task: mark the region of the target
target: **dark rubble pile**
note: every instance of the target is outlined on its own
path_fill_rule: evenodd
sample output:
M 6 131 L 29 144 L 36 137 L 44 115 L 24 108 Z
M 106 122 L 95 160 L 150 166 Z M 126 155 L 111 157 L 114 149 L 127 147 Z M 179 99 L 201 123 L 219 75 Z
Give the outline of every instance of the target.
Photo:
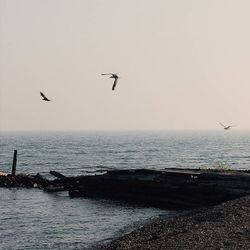
M 44 179 L 40 174 L 33 175 L 19 174 L 14 176 L 9 174 L 5 176 L 0 176 L 0 187 L 5 187 L 9 188 L 14 187 L 20 187 L 29 188 L 38 187 L 40 188 L 45 186 L 48 185 L 48 180 Z
M 38 188 L 42 189 L 47 192 L 55 192 L 60 191 L 67 190 L 71 187 L 72 183 L 76 182 L 78 178 L 72 177 L 68 178 L 59 173 L 55 171 L 50 171 L 51 174 L 57 177 L 56 179 L 52 180 L 47 179 L 45 178 L 41 175 L 39 173 L 35 175 L 27 174 L 20 174 L 14 175 L 8 174 L 4 175 L 0 175 L 0 187 L 11 188 L 15 187 L 16 188 Z
M 107 250 L 144 249 L 172 249 L 176 250 L 181 249 L 216 249 L 245 250 L 250 249 L 250 196 L 247 196 L 212 207 L 191 211 L 169 219 L 158 219 L 153 222 L 138 229 L 129 234 L 117 239 L 105 246 L 100 247 L 99 249 Z

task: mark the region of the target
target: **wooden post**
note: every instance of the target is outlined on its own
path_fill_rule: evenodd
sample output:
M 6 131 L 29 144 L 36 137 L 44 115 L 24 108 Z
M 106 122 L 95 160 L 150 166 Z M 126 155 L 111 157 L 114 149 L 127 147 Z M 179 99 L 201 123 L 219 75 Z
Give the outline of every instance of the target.
M 12 169 L 12 174 L 14 177 L 16 173 L 16 169 L 17 157 L 17 150 L 14 150 L 13 162 Z

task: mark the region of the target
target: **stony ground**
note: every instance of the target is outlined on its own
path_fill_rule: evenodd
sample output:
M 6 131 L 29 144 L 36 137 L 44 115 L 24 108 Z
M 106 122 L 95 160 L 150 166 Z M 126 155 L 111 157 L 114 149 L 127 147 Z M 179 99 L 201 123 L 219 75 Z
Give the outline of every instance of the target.
M 99 249 L 106 250 L 144 249 L 142 250 L 151 249 L 183 249 L 187 250 L 202 249 L 233 249 L 246 250 L 250 249 L 250 196 L 247 196 L 212 207 L 204 209 L 194 210 L 170 219 L 159 219 L 147 225 L 141 227 L 131 233 L 116 240 L 105 246 L 100 247 Z

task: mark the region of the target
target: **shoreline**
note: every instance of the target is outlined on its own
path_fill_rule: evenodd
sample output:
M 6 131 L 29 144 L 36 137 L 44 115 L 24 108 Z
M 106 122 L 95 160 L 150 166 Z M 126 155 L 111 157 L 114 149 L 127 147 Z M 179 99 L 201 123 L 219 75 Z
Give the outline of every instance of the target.
M 168 218 L 157 218 L 145 225 L 141 225 L 130 233 L 122 236 L 114 240 L 107 244 L 96 247 L 100 250 L 115 250 L 138 249 L 219 249 L 240 249 L 250 249 L 250 196 L 247 196 L 219 204 L 215 206 L 187 211 L 176 216 Z

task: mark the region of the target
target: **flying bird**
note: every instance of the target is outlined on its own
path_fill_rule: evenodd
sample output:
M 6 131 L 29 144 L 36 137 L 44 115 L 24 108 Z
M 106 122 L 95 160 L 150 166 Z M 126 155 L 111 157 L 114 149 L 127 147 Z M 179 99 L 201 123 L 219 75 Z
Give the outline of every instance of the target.
M 111 75 L 110 78 L 114 78 L 115 79 L 112 87 L 112 91 L 113 89 L 114 91 L 117 84 L 119 78 L 120 78 L 117 74 L 111 73 L 104 73 L 100 75 Z
M 46 97 L 41 91 L 40 94 L 43 98 L 42 100 L 47 101 L 52 101 Z
M 221 123 L 218 123 L 225 129 L 223 130 L 228 130 L 232 127 L 235 127 L 237 125 L 225 125 Z

